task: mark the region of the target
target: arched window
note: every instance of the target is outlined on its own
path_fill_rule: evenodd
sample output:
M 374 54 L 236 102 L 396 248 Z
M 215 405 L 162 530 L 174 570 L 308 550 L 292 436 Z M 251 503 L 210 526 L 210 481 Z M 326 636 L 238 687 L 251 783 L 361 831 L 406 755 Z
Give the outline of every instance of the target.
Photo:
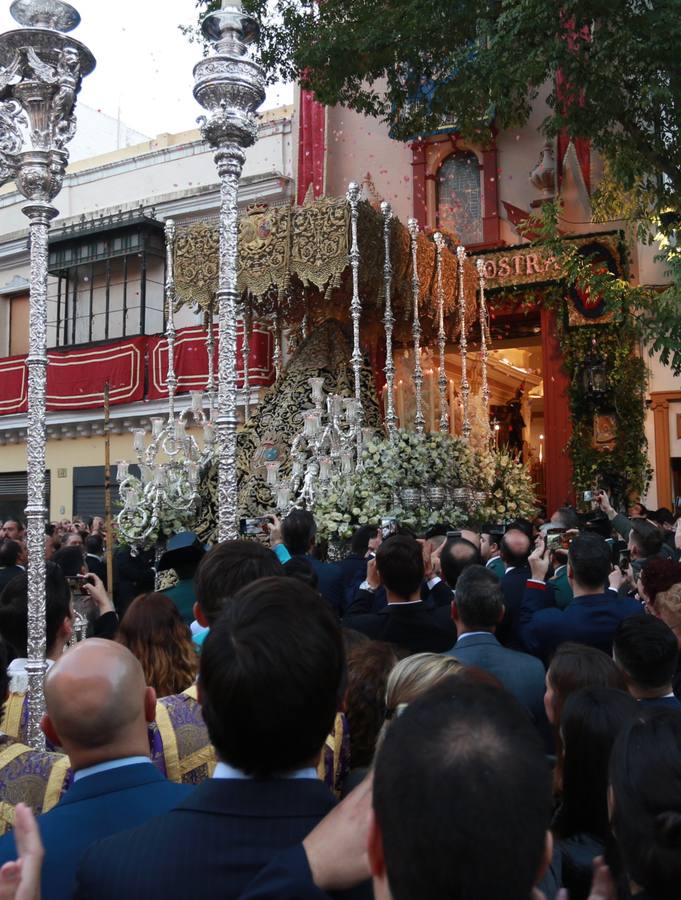
M 476 155 L 469 151 L 457 151 L 445 159 L 440 167 L 437 177 L 437 195 L 438 227 L 444 229 L 453 231 L 463 244 L 481 243 L 483 239 L 482 208 L 481 201 L 480 166 Z

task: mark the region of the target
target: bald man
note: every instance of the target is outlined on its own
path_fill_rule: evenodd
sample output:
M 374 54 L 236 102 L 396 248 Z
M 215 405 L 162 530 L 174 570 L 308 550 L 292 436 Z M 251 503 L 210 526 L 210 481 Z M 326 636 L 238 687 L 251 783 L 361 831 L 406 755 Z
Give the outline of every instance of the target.
M 530 537 L 522 530 L 512 527 L 503 536 L 500 548 L 500 554 L 505 566 L 505 573 L 501 581 L 505 610 L 504 617 L 497 630 L 497 638 L 504 646 L 521 651 L 522 645 L 519 634 L 519 618 L 526 584 L 531 575 L 528 563 L 528 559 L 531 549 Z
M 42 900 L 64 900 L 73 896 L 76 869 L 83 853 L 92 842 L 137 825 L 178 805 L 191 790 L 189 786 L 174 784 L 164 779 L 150 761 L 147 726 L 154 716 L 156 696 L 153 688 L 147 686 L 141 666 L 127 648 L 111 641 L 93 638 L 79 644 L 66 652 L 49 671 L 45 680 L 46 713 L 41 724 L 45 735 L 68 755 L 74 774 L 72 786 L 53 809 L 38 818 L 45 851 L 42 879 Z M 16 856 L 13 834 L 0 839 L 0 865 Z

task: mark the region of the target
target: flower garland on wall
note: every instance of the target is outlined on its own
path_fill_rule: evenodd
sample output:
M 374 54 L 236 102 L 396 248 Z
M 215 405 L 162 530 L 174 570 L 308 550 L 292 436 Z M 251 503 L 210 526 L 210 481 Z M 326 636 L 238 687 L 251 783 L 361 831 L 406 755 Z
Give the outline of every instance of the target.
M 578 494 L 602 485 L 621 500 L 631 493 L 640 494 L 644 492 L 651 475 L 647 454 L 647 442 L 645 434 L 645 392 L 647 377 L 645 362 L 636 352 L 637 344 L 635 332 L 624 323 L 613 323 L 602 326 L 572 328 L 559 323 L 559 338 L 566 371 L 570 378 L 569 399 L 572 418 L 572 435 L 567 448 L 573 462 L 574 482 Z M 582 377 L 585 358 L 593 345 L 607 372 L 607 390 L 595 401 L 585 390 Z M 598 416 L 610 419 L 614 426 L 614 438 L 599 446 L 596 432 Z
M 525 229 L 533 244 L 556 259 L 556 268 L 563 276 L 560 282 L 535 291 L 522 291 L 522 307 L 530 308 L 540 304 L 557 312 L 557 333 L 566 373 L 570 380 L 568 396 L 572 423 L 572 436 L 566 448 L 573 465 L 573 483 L 578 496 L 599 486 L 607 488 L 621 502 L 630 494 L 643 494 L 651 477 L 645 431 L 645 394 L 647 383 L 647 367 L 639 352 L 640 342 L 645 342 L 651 352 L 659 352 L 662 362 L 681 366 L 681 357 L 674 347 L 679 345 L 681 316 L 660 307 L 659 296 L 649 288 L 630 285 L 627 272 L 628 252 L 623 242 L 616 247 L 622 272 L 615 272 L 583 251 L 580 244 L 563 237 L 559 230 L 560 204 L 548 203 L 526 223 Z M 576 292 L 602 300 L 602 316 L 593 324 L 570 325 L 570 311 Z M 591 396 L 584 383 L 585 361 L 591 351 L 595 353 L 607 373 L 605 391 L 598 397 Z M 598 433 L 602 423 L 607 423 L 611 439 L 600 441 Z M 658 337 L 666 328 L 668 340 Z M 598 235 L 592 235 L 592 243 L 598 243 Z
M 315 499 L 314 512 L 320 537 L 330 540 L 348 540 L 359 525 L 378 525 L 383 517 L 390 517 L 420 533 L 437 524 L 461 525 L 472 520 L 506 521 L 535 513 L 534 491 L 530 475 L 525 467 L 504 451 L 473 452 L 463 440 L 445 433 L 417 434 L 411 431 L 399 430 L 393 439 L 374 440 L 363 450 L 362 468 L 350 476 L 339 475 L 331 479 L 327 489 Z

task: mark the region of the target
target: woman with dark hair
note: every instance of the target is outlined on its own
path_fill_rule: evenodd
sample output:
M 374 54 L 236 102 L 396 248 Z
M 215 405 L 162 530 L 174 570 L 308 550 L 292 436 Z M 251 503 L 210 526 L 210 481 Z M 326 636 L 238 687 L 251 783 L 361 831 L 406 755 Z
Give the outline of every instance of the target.
M 658 710 L 625 726 L 615 741 L 610 762 L 611 810 L 611 828 L 618 847 L 624 872 L 629 884 L 630 896 L 636 900 L 677 900 L 681 893 L 681 715 L 673 711 Z
M 655 557 L 648 560 L 640 573 L 637 586 L 639 595 L 643 601 L 646 611 L 656 614 L 655 602 L 658 594 L 668 591 L 673 585 L 681 583 L 681 563 L 674 560 L 662 557 Z
M 576 691 L 588 687 L 605 687 L 614 688 L 626 692 L 627 688 L 624 675 L 610 656 L 596 648 L 571 642 L 566 642 L 557 648 L 546 674 L 546 692 L 544 696 L 544 705 L 547 718 L 553 729 L 556 754 L 556 764 L 554 772 L 554 793 L 559 796 L 562 791 L 562 770 L 563 748 L 561 736 L 561 721 L 563 707 L 569 696 Z
M 626 683 L 623 675 L 610 656 L 597 648 L 572 642 L 567 642 L 558 647 L 551 661 L 546 676 L 546 692 L 544 698 L 544 705 L 547 717 L 558 737 L 563 706 L 571 693 L 586 687 L 608 687 L 626 691 Z
M 116 639 L 133 653 L 142 665 L 147 684 L 155 688 L 158 698 L 181 693 L 193 684 L 198 666 L 198 658 L 192 644 L 189 630 L 175 604 L 165 594 L 152 592 L 138 596 L 130 605 L 121 621 Z
M 385 696 L 388 677 L 398 660 L 393 645 L 378 641 L 359 643 L 347 650 L 347 683 L 345 709 L 350 737 L 350 760 L 351 770 L 343 790 L 346 792 L 361 781 L 373 761 L 377 738 L 385 717 Z
M 561 733 L 563 748 L 560 778 L 562 789 L 559 806 L 554 816 L 552 827 L 562 862 L 562 883 L 569 891 L 570 900 L 586 900 L 590 890 L 594 859 L 603 853 L 609 836 L 608 806 L 607 799 L 609 759 L 614 741 L 625 724 L 635 718 L 638 708 L 636 701 L 627 693 L 606 686 L 580 689 L 569 696 L 564 705 L 561 718 Z

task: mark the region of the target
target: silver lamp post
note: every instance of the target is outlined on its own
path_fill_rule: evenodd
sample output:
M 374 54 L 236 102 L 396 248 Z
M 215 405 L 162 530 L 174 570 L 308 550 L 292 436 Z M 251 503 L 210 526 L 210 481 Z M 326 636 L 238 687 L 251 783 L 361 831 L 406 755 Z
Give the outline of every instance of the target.
M 68 160 L 66 145 L 76 132 L 75 103 L 82 79 L 95 68 L 95 59 L 87 48 L 66 34 L 78 25 L 81 17 L 73 7 L 59 0 L 14 0 L 9 11 L 22 28 L 0 34 L 0 184 L 14 178 L 18 189 L 28 202 L 22 209 L 29 221 L 30 255 L 30 284 L 28 378 L 27 457 L 28 502 L 26 509 L 28 537 L 28 680 L 29 686 L 28 743 L 37 750 L 45 746 L 39 723 L 44 710 L 42 683 L 46 667 L 44 526 L 47 512 L 45 508 L 45 396 L 47 361 L 47 290 L 48 234 L 51 221 L 59 212 L 51 203 L 60 190 Z
M 221 184 L 221 199 L 219 219 L 219 274 L 217 295 L 219 320 L 218 403 L 217 425 L 219 446 L 218 503 L 218 537 L 221 541 L 238 538 L 237 507 L 236 433 L 237 429 L 237 318 L 241 306 L 237 288 L 238 220 L 237 198 L 239 181 L 245 159 L 245 149 L 253 144 L 257 135 L 257 109 L 265 99 L 264 76 L 261 67 L 247 56 L 247 46 L 257 38 L 256 20 L 244 13 L 239 0 L 222 0 L 221 9 L 207 15 L 202 22 L 203 35 L 215 48 L 215 54 L 202 59 L 194 68 L 194 97 L 209 113 L 199 118 L 202 136 L 215 151 L 214 158 Z

